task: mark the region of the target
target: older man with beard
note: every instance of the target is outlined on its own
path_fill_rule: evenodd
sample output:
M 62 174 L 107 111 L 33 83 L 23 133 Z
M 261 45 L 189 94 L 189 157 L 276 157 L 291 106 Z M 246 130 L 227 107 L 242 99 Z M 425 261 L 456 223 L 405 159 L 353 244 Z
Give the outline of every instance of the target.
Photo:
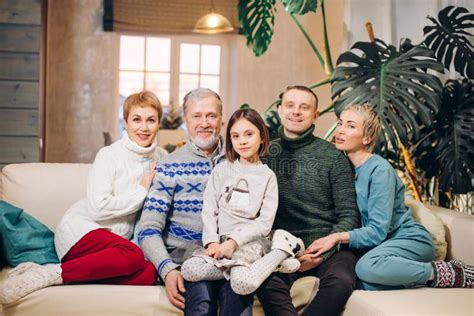
M 179 266 L 193 253 L 197 246 L 201 246 L 202 230 L 201 214 L 203 202 L 203 194 L 210 174 L 215 165 L 225 158 L 224 144 L 219 135 L 222 124 L 222 103 L 220 98 L 213 90 L 199 88 L 190 92 L 185 96 L 183 106 L 185 122 L 188 130 L 189 140 L 186 145 L 171 154 L 157 167 L 153 184 L 144 203 L 142 215 L 137 228 L 137 239 L 147 258 L 156 266 L 160 279 L 164 282 L 169 300 L 174 306 L 184 309 L 185 315 L 217 315 L 217 302 L 220 301 L 220 315 L 252 315 L 252 296 L 239 296 L 233 292 L 228 281 L 222 280 L 216 281 L 184 282 Z

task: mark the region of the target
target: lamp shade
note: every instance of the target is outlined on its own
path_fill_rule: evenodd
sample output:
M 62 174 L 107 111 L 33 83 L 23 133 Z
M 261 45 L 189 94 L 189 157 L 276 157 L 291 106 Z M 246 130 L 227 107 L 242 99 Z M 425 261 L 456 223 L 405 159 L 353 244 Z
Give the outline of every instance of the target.
M 233 31 L 234 29 L 228 19 L 222 15 L 214 12 L 209 13 L 203 16 L 196 22 L 193 32 L 208 34 L 213 34 Z

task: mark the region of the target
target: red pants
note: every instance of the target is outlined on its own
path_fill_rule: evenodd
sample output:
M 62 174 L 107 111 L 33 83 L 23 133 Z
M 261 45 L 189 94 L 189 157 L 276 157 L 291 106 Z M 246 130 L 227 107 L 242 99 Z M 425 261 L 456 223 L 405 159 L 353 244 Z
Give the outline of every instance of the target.
M 153 264 L 145 260 L 143 252 L 138 246 L 114 233 L 103 229 L 98 229 L 88 233 L 77 242 L 69 251 L 63 259 L 61 264 L 62 272 L 62 278 L 65 283 L 72 283 L 96 281 L 98 283 L 130 285 L 153 285 L 157 278 L 157 273 Z

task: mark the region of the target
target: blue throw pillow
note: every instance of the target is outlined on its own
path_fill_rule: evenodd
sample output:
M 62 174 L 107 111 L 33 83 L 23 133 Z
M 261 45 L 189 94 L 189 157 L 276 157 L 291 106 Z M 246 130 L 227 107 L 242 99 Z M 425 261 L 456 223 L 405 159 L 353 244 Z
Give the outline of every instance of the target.
M 39 264 L 54 263 L 59 263 L 54 244 L 54 233 L 47 227 L 21 209 L 14 206 L 4 201 L 0 201 L 0 238 L 2 255 L 6 264 L 10 266 L 16 266 L 23 262 L 34 262 Z

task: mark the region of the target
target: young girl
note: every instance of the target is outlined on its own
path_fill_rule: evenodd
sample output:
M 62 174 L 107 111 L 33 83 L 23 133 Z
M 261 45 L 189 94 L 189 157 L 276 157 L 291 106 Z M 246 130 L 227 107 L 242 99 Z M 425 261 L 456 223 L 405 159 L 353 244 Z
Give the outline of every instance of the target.
M 348 232 L 336 233 L 315 241 L 306 251 L 317 256 L 338 244 L 348 244 L 350 248 L 364 249 L 368 251 L 359 260 L 356 266 L 356 273 L 360 280 L 360 286 L 366 290 L 378 290 L 415 287 L 419 286 L 446 287 L 473 287 L 473 268 L 456 261 L 434 261 L 434 248 L 431 236 L 425 228 L 414 221 L 410 210 L 404 203 L 404 186 L 389 163 L 381 157 L 372 153 L 380 132 L 380 120 L 374 109 L 367 105 L 351 105 L 341 113 L 336 131 L 336 148 L 345 151 L 355 168 L 356 180 L 357 203 L 361 214 L 362 227 Z
M 124 116 L 127 135 L 110 146 L 104 147 L 98 152 L 89 174 L 86 196 L 71 207 L 65 214 L 55 230 L 55 245 L 61 264 L 38 265 L 33 263 L 23 263 L 10 272 L 0 289 L 0 303 L 11 303 L 28 294 L 44 287 L 66 283 L 83 283 L 87 282 L 134 285 L 153 285 L 157 278 L 156 268 L 145 259 L 142 250 L 129 240 L 132 236 L 135 221 L 145 199 L 154 175 L 154 166 L 163 155 L 163 150 L 158 148 L 155 141 L 162 112 L 161 104 L 153 92 L 146 91 L 130 95 L 124 102 Z
M 181 271 L 184 278 L 188 281 L 230 279 L 232 289 L 238 294 L 245 295 L 254 292 L 260 285 L 275 269 L 289 273 L 299 269 L 300 262 L 293 257 L 301 255 L 304 251 L 303 241 L 282 230 L 275 231 L 271 248 L 269 238 L 278 205 L 278 192 L 276 176 L 270 169 L 260 161 L 260 157 L 267 153 L 269 142 L 268 131 L 260 115 L 252 109 L 240 109 L 233 114 L 229 121 L 226 134 L 226 148 L 227 160 L 215 167 L 205 190 L 202 216 L 203 220 L 203 234 L 202 238 L 204 249 L 196 251 L 192 257 L 184 262 Z

